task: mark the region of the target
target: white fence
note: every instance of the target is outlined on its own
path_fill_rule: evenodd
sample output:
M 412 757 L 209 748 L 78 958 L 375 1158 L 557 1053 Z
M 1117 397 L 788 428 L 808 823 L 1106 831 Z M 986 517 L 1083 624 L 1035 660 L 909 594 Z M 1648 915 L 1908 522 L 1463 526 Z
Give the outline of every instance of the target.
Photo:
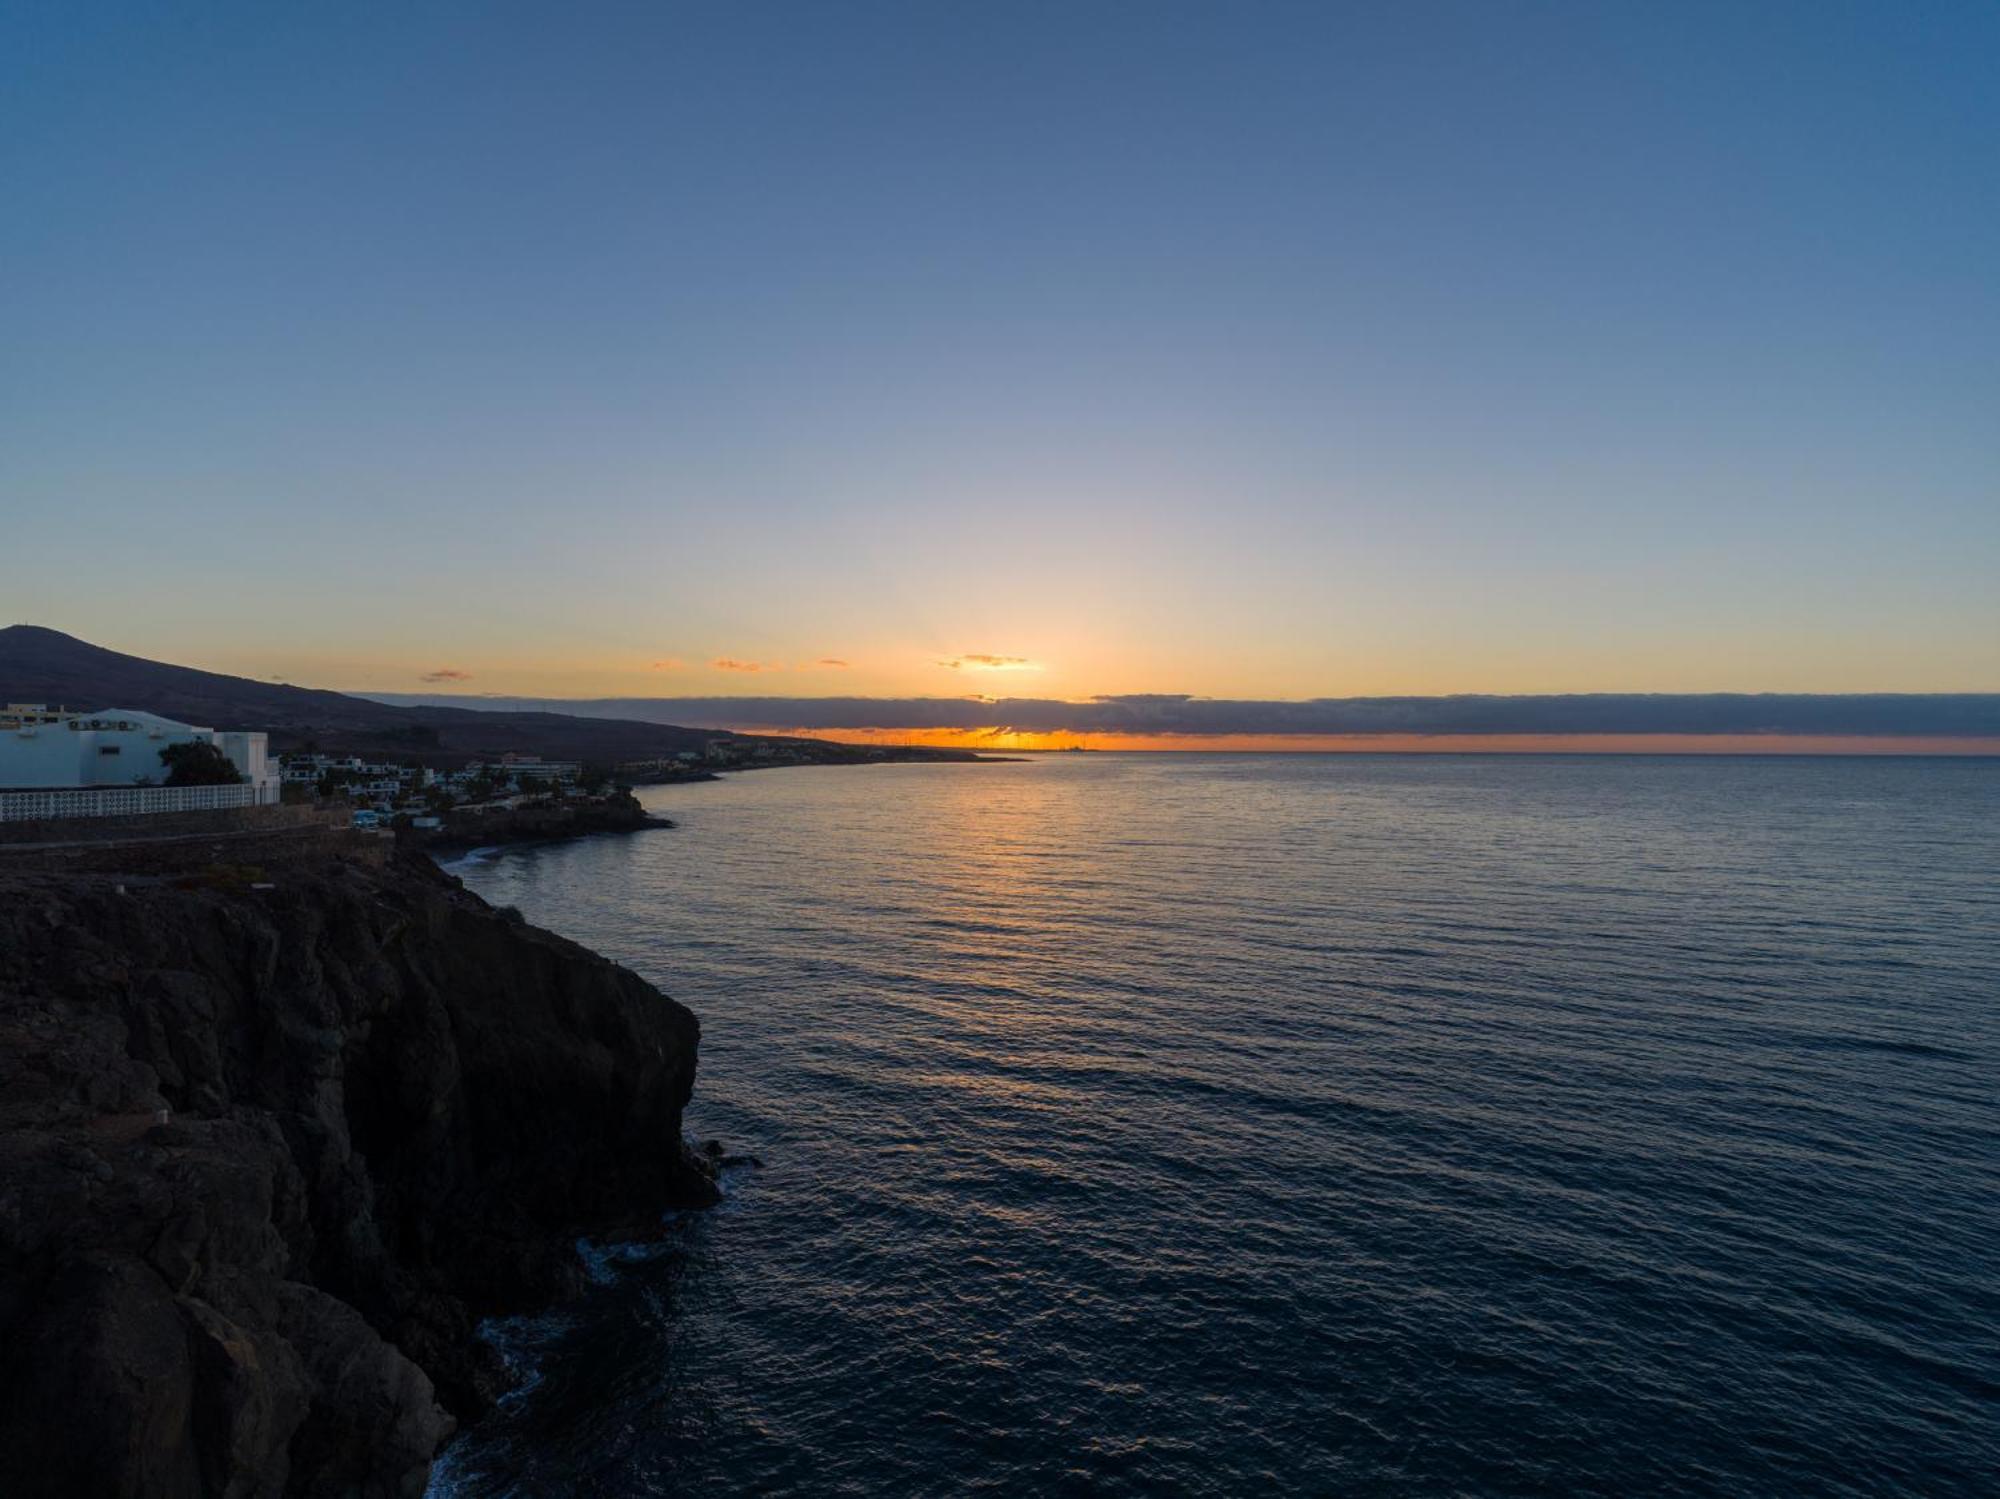
M 275 785 L 261 798 L 259 785 L 247 782 L 230 785 L 171 787 L 109 787 L 57 790 L 0 792 L 0 822 L 232 809 L 278 800 Z

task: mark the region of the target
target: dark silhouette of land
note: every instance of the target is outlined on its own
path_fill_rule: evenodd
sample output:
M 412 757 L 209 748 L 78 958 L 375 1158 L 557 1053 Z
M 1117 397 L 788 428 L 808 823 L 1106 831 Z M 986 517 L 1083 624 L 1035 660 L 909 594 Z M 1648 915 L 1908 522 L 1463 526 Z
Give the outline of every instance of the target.
M 25 624 L 0 628 L 0 701 L 49 703 L 82 710 L 124 706 L 207 727 L 266 731 L 274 753 L 312 746 L 322 753 L 395 758 L 443 767 L 511 752 L 604 765 L 665 759 L 721 741 L 748 747 L 779 743 L 786 747 L 785 763 L 852 763 L 875 759 L 971 760 L 970 751 L 901 748 L 886 755 L 822 740 L 740 735 L 721 730 L 544 712 L 494 711 L 439 706 L 403 707 L 326 690 L 260 681 L 153 661 L 105 649 L 52 629 Z

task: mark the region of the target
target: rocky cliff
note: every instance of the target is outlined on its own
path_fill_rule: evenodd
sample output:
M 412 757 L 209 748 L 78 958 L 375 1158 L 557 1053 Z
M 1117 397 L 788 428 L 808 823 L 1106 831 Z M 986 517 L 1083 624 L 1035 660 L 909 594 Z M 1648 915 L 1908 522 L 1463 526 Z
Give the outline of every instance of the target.
M 280 868 L 155 875 L 0 873 L 0 1490 L 12 1496 L 415 1495 L 454 1421 L 478 1415 L 505 1386 L 504 1370 L 472 1334 L 480 1317 L 555 1301 L 581 1284 L 576 1237 L 650 1231 L 667 1207 L 712 1201 L 710 1181 L 680 1139 L 699 1041 L 696 1018 L 624 969 L 483 903 L 413 855 L 374 868 L 324 852 Z

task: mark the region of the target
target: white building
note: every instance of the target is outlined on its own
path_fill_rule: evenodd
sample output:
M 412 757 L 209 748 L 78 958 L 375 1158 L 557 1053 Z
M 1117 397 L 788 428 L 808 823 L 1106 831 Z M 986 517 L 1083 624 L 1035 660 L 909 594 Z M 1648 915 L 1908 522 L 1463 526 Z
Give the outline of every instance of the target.
M 370 764 L 357 756 L 334 756 L 293 753 L 282 757 L 282 777 L 287 783 L 314 784 L 329 773 L 338 773 L 353 777 L 376 779 L 391 777 L 408 778 L 418 775 L 418 771 L 402 766 Z
M 568 782 L 578 780 L 583 769 L 579 762 L 543 760 L 540 756 L 508 753 L 497 763 L 469 762 L 467 769 L 468 774 L 476 774 L 483 770 L 505 780 L 510 778 L 521 786 L 531 781 Z
M 576 761 L 546 761 L 535 755 L 505 754 L 502 758 L 500 769 L 514 777 L 519 784 L 531 780 L 560 781 L 574 781 L 581 775 L 581 765 Z
M 278 802 L 281 776 L 269 756 L 264 732 L 223 731 L 188 725 L 143 711 L 111 708 L 85 713 L 49 709 L 41 704 L 10 704 L 0 711 L 0 790 L 65 790 L 163 785 L 169 773 L 160 751 L 174 744 L 202 741 L 214 744 L 240 773 L 254 803 Z

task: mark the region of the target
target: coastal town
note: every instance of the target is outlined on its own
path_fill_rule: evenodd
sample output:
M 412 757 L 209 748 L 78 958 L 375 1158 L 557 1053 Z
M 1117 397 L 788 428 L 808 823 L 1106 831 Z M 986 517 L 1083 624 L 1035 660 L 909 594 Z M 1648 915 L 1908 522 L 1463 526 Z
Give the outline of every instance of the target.
M 908 758 L 973 758 L 960 753 L 831 744 L 815 740 L 716 733 L 670 753 L 605 763 L 509 750 L 464 759 L 430 743 L 406 753 L 325 751 L 308 735 L 287 731 L 293 747 L 274 751 L 267 730 L 219 730 L 136 708 L 75 709 L 44 702 L 12 701 L 0 708 L 0 821 L 12 843 L 37 838 L 59 841 L 107 830 L 114 820 L 135 836 L 165 829 L 158 816 L 226 818 L 240 826 L 291 820 L 309 810 L 318 822 L 421 847 L 499 843 L 670 825 L 641 808 L 633 787 L 716 779 L 720 773 L 809 764 L 857 764 Z
M 264 731 L 219 731 L 136 709 L 114 708 L 80 711 L 42 703 L 7 703 L 0 711 L 0 823 L 134 817 L 308 805 L 339 814 L 357 831 L 436 837 L 472 818 L 490 821 L 493 834 L 504 837 L 517 814 L 537 813 L 533 826 L 547 826 L 551 811 L 586 818 L 628 805 L 630 782 L 695 779 L 771 757 L 719 740 L 709 749 L 627 767 L 598 767 L 515 752 L 443 769 L 415 757 L 379 759 L 302 750 L 273 755 Z

